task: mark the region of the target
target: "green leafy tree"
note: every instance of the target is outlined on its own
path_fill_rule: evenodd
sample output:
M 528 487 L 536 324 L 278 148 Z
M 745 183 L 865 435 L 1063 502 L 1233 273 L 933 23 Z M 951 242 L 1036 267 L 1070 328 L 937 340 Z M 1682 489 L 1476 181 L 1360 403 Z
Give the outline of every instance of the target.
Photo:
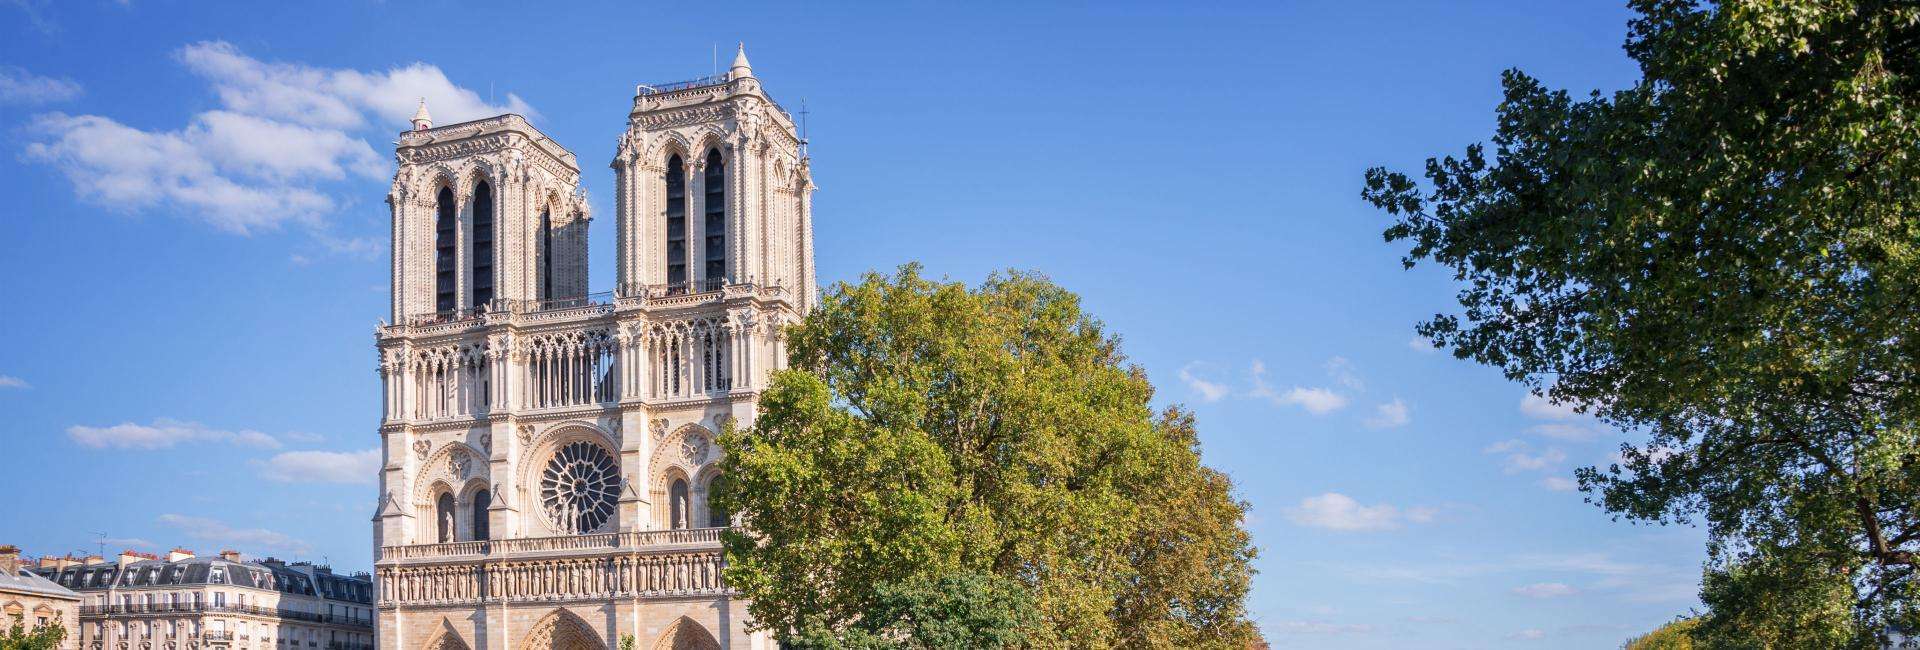
M 67 634 L 64 626 L 57 622 L 50 623 L 30 629 L 26 627 L 22 616 L 15 615 L 9 628 L 0 632 L 0 650 L 56 650 Z
M 1662 626 L 1647 634 L 1631 639 L 1623 645 L 1623 650 L 1693 650 L 1692 631 L 1698 627 L 1698 621 L 1690 618 L 1677 620 Z
M 1115 339 L 1080 308 L 1077 296 L 1039 277 L 1018 273 L 995 275 L 977 289 L 925 279 L 909 264 L 892 276 L 869 274 L 859 284 L 836 286 L 805 321 L 787 330 L 791 368 L 774 374 L 753 429 L 722 433 L 724 485 L 712 495 L 718 508 L 739 514 L 747 525 L 725 535 L 728 583 L 746 595 L 758 623 L 814 647 L 893 647 L 862 644 L 900 643 L 907 647 L 1242 647 L 1254 633 L 1243 609 L 1254 551 L 1241 524 L 1244 512 L 1225 476 L 1201 465 L 1193 418 L 1177 408 L 1155 414 L 1144 371 L 1126 364 Z
M 1920 6 L 1910 2 L 1636 0 L 1626 48 L 1643 77 L 1626 90 L 1576 99 L 1518 71 L 1507 71 L 1491 152 L 1481 145 L 1426 163 L 1426 184 L 1384 169 L 1368 170 L 1363 197 L 1396 218 L 1384 238 L 1411 245 L 1405 265 L 1426 261 L 1446 267 L 1461 281 L 1460 312 L 1439 314 L 1418 330 L 1457 356 L 1497 367 L 1553 400 L 1592 412 L 1631 435 L 1617 464 L 1578 471 L 1589 499 L 1631 521 L 1705 521 L 1710 541 L 1699 633 L 1712 644 L 1748 647 L 1876 646 L 1889 628 L 1917 629 L 1915 566 L 1920 560 L 1920 216 Z

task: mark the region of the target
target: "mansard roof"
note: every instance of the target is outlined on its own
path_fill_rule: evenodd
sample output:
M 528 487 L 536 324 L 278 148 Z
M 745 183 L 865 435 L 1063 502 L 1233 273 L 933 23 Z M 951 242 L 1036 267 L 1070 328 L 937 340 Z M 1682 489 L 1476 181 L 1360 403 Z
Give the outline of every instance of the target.
M 124 563 L 105 562 L 88 565 L 73 565 L 58 569 L 48 567 L 34 570 L 57 587 L 85 592 L 120 587 L 227 585 L 371 604 L 371 579 L 363 574 L 349 575 L 334 574 L 327 568 L 304 563 L 287 564 L 271 559 L 260 561 L 233 561 L 217 556 L 184 558 L 173 562 L 161 559 L 143 560 Z
M 32 595 L 60 599 L 77 600 L 81 598 L 77 593 L 45 578 L 24 567 L 15 570 L 11 573 L 0 571 L 0 594 L 11 593 Z

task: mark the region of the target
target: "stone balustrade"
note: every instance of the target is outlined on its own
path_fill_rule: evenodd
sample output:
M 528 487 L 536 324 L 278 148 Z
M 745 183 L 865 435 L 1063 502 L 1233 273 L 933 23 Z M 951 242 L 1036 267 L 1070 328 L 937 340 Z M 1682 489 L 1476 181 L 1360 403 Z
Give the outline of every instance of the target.
M 643 551 L 691 546 L 718 546 L 721 528 L 699 528 L 691 529 L 637 531 L 552 537 L 489 540 L 381 547 L 379 560 L 429 560 L 443 558 L 468 558 L 476 556 L 503 556 L 527 553 L 594 550 L 623 551 Z

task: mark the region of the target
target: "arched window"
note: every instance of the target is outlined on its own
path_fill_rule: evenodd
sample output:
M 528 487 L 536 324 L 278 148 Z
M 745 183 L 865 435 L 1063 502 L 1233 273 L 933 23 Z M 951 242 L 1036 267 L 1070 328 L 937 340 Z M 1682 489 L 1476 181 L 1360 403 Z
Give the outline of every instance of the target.
M 436 233 L 435 237 L 436 261 L 436 310 L 442 312 L 454 311 L 456 307 L 456 208 L 454 195 L 450 188 L 443 187 L 436 197 Z
M 713 496 L 725 481 L 725 474 L 715 476 L 709 480 L 706 492 L 708 501 L 708 527 L 726 527 L 731 523 L 729 514 L 715 505 L 712 500 Z
M 543 208 L 540 214 L 540 240 L 539 245 L 540 265 L 540 297 L 545 300 L 553 300 L 553 278 L 552 227 L 549 210 Z
M 471 306 L 477 307 L 488 304 L 493 298 L 494 288 L 493 260 L 494 220 L 494 204 L 490 184 L 481 180 L 474 190 L 471 262 L 473 290 Z
M 689 491 L 687 481 L 677 478 L 672 484 L 669 491 L 670 511 L 670 529 L 684 529 L 689 527 L 690 520 L 689 503 Z
M 454 517 L 455 507 L 453 495 L 444 493 L 437 498 L 436 517 L 435 521 L 438 527 L 438 542 L 446 543 L 455 541 L 455 534 Z
M 670 291 L 680 288 L 688 281 L 686 265 L 687 259 L 687 229 L 685 173 L 684 164 L 678 154 L 669 158 L 665 175 L 666 203 L 666 248 L 665 252 L 667 268 L 666 279 Z
M 473 540 L 489 540 L 489 526 L 488 511 L 491 499 L 489 491 L 483 489 L 476 492 L 472 501 L 472 515 Z
M 726 244 L 727 220 L 725 164 L 718 150 L 712 150 L 706 160 L 704 182 L 705 192 L 704 199 L 705 269 L 704 273 L 705 289 L 714 289 L 716 284 L 724 281 L 726 274 Z

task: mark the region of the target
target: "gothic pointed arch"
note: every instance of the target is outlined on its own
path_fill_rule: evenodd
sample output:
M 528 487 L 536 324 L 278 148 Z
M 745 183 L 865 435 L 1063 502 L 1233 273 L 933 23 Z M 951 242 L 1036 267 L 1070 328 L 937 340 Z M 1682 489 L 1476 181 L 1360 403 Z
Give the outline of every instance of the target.
M 583 619 L 566 609 L 556 609 L 537 622 L 519 646 L 520 650 L 606 650 L 607 646 Z
M 719 650 L 720 646 L 711 633 L 701 624 L 686 616 L 682 616 L 671 624 L 662 634 L 653 646 L 652 650 Z
M 652 488 L 658 492 L 667 489 L 669 475 L 691 480 L 700 474 L 702 468 L 717 459 L 718 447 L 714 444 L 715 436 L 712 431 L 696 423 L 687 423 L 676 429 L 656 444 L 649 466 Z
M 454 629 L 450 621 L 443 617 L 440 623 L 439 628 L 420 648 L 420 650 L 471 650 L 470 646 Z

